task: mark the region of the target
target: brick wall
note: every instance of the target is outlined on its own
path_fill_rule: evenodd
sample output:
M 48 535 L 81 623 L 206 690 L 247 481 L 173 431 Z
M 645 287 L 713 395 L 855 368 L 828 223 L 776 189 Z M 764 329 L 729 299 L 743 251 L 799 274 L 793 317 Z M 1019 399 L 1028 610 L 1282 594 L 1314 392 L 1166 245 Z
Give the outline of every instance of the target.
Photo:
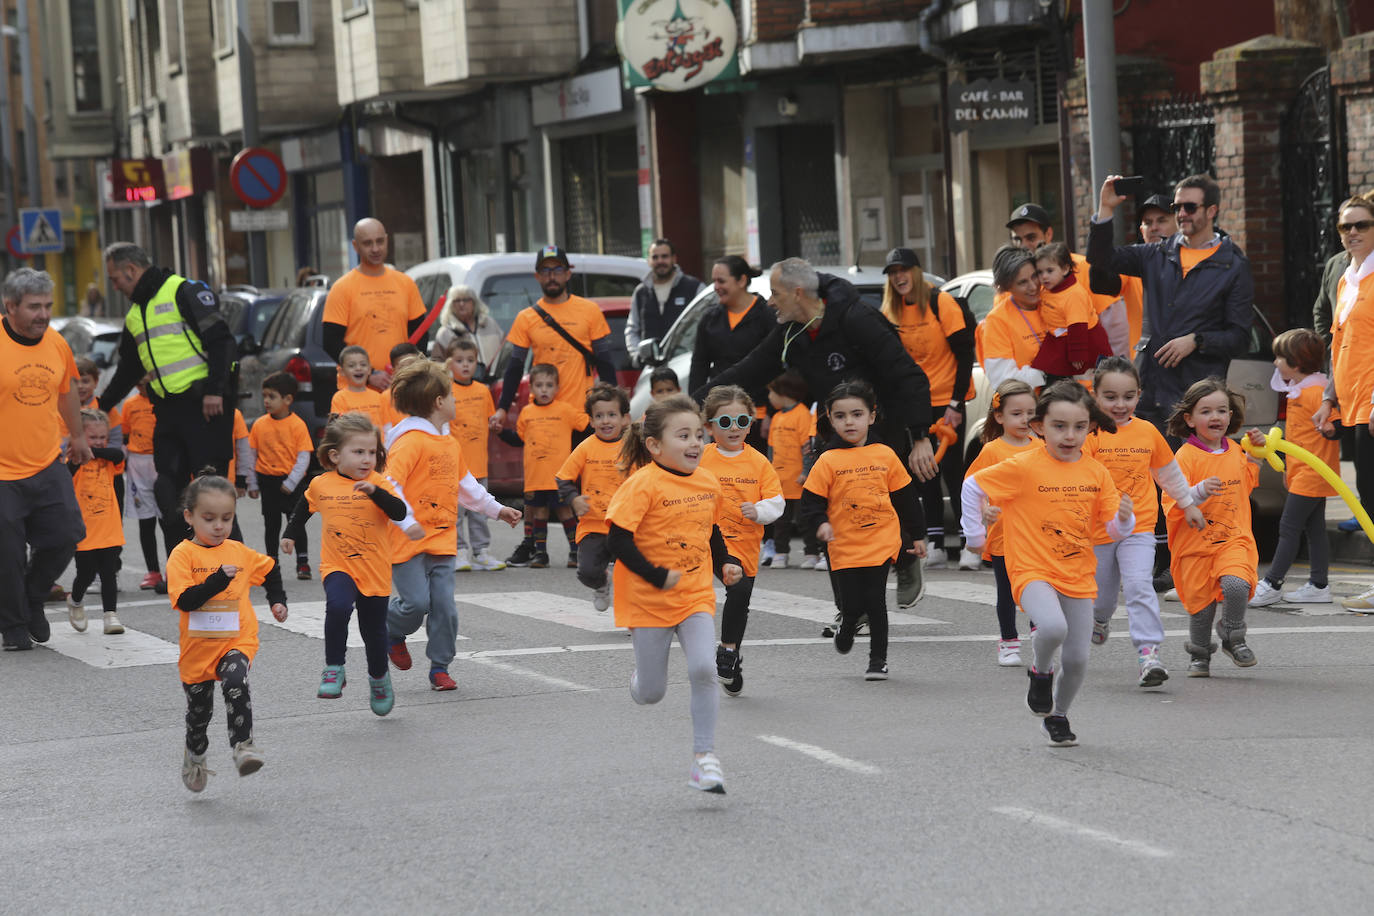
M 748 0 L 751 4 L 753 31 L 752 40 L 760 42 L 779 41 L 795 37 L 796 29 L 805 17 L 805 0 Z
M 865 22 L 915 20 L 928 3 L 918 0 L 812 0 L 809 11 L 811 21 L 817 24 L 842 25 Z
M 1332 55 L 1330 61 L 1332 85 L 1342 102 L 1345 111 L 1347 155 L 1347 177 L 1350 190 L 1363 192 L 1374 188 L 1374 32 L 1367 32 L 1345 40 L 1341 49 Z

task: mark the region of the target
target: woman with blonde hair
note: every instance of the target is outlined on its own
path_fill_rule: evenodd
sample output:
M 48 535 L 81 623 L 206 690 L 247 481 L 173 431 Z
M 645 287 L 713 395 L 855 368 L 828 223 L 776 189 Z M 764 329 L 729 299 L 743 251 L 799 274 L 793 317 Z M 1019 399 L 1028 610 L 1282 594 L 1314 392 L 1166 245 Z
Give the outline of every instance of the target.
M 433 349 L 445 354 L 452 342 L 463 336 L 471 337 L 477 344 L 480 362 L 489 374 L 499 354 L 504 340 L 504 333 L 485 304 L 471 287 L 459 284 L 450 288 L 447 293 Z

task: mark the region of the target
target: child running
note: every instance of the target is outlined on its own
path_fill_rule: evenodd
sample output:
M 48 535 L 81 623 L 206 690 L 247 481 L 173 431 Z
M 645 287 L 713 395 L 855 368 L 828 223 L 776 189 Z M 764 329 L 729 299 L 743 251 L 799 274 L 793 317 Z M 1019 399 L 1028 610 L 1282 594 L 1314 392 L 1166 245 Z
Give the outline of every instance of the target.
M 394 706 L 394 694 L 388 670 L 387 608 L 392 576 L 388 520 L 395 523 L 412 542 L 425 536 L 406 503 L 398 497 L 380 472 L 385 470 L 386 458 L 379 431 L 364 413 L 356 412 L 337 416 L 324 430 L 317 455 L 324 472 L 312 480 L 296 507 L 280 544 L 283 552 L 290 555 L 310 516 L 318 511 L 322 519 L 320 572 L 326 596 L 325 665 L 317 697 L 338 699 L 347 683 L 345 668 L 349 619 L 356 607 L 367 660 L 372 712 L 385 717 Z
M 424 355 L 416 345 L 407 340 L 392 347 L 389 353 L 390 362 L 393 379 L 403 366 L 415 359 L 422 359 Z M 391 388 L 389 387 L 382 393 L 381 421 L 378 425 L 382 430 L 384 442 L 389 436 L 392 428 L 404 419 L 404 415 L 398 412 L 393 405 Z
M 100 369 L 90 357 L 83 357 L 76 360 L 78 375 L 77 383 L 78 403 L 85 409 L 99 410 L 98 398 L 94 395 L 100 376 Z M 123 450 L 124 442 L 121 413 L 119 407 L 112 407 L 105 415 L 107 419 L 107 440 L 109 448 Z M 113 485 L 121 520 L 124 513 L 126 490 L 124 477 L 126 469 L 122 456 L 120 461 L 115 464 Z
M 1169 676 L 1158 654 L 1164 635 L 1157 594 L 1153 587 L 1156 513 L 1155 482 L 1175 501 L 1188 525 L 1201 531 L 1206 525 L 1202 512 L 1194 503 L 1189 486 L 1165 439 L 1151 423 L 1135 420 L 1134 413 L 1141 391 L 1139 376 L 1130 360 L 1115 355 L 1101 362 L 1094 373 L 1093 389 L 1098 406 L 1114 421 L 1116 432 L 1100 430 L 1089 436 L 1083 451 L 1108 469 L 1119 492 L 1129 496 L 1137 510 L 1134 530 L 1118 542 L 1109 537 L 1103 526 L 1096 527 L 1095 540 L 1098 591 L 1094 606 L 1093 644 L 1106 643 L 1119 591 L 1125 595 L 1130 636 L 1138 657 L 1138 687 L 1159 687 Z
M 674 633 L 685 655 L 691 687 L 694 756 L 688 783 L 699 790 L 725 794 L 724 777 L 715 749 L 715 726 L 720 702 L 711 650 L 715 642 L 713 572 L 728 587 L 738 582 L 744 573 L 737 559 L 729 555 L 719 526 L 723 497 L 717 477 L 700 467 L 702 422 L 696 403 L 680 394 L 649 405 L 641 422 L 627 430 L 621 452 L 621 468 L 631 474 L 612 498 L 606 514 L 610 552 L 615 560 L 615 624 L 630 629 L 636 665 L 630 680 L 630 695 L 637 705 L 658 703 L 666 693 L 669 651 Z
M 721 615 L 720 643 L 716 652 L 717 676 L 727 696 L 739 696 L 744 684 L 740 646 L 746 628 L 750 601 L 759 563 L 764 526 L 779 518 L 786 506 L 777 474 L 769 460 L 746 442 L 755 414 L 755 404 L 741 387 L 720 386 L 710 389 L 703 405 L 712 442 L 704 451 L 700 465 L 718 477 L 725 496 L 718 523 L 730 554 L 738 558 L 744 574 L 736 584 L 727 587 Z
M 902 531 L 924 533 L 926 529 L 919 485 L 914 483 L 897 454 L 886 444 L 868 441 L 876 415 L 876 396 L 867 382 L 853 381 L 838 384 L 826 398 L 825 411 L 836 437 L 808 473 L 801 499 L 801 523 L 828 545 L 830 575 L 842 619 L 833 639 L 837 652 L 847 654 L 852 648 L 860 617 L 866 616 L 870 635 L 869 661 L 864 680 L 888 680 L 888 625 L 886 587 L 889 569 L 903 548 Z M 906 552 L 922 559 L 926 554 L 925 539 L 915 539 Z
M 336 416 L 352 412 L 359 412 L 365 415 L 372 423 L 380 428 L 383 422 L 383 397 L 381 392 L 369 387 L 367 383 L 372 373 L 368 351 L 361 346 L 349 345 L 340 351 L 339 364 L 344 387 L 337 389 L 331 400 L 330 413 Z
M 269 557 L 276 559 L 282 520 L 289 517 L 299 496 L 299 489 L 308 469 L 313 449 L 308 429 L 304 421 L 291 409 L 298 386 L 296 380 L 286 372 L 276 372 L 267 376 L 262 383 L 263 406 L 266 412 L 255 421 L 250 430 L 249 443 L 252 460 L 244 468 L 249 498 L 257 499 L 261 493 L 261 506 L 264 523 L 265 550 Z M 306 580 L 311 578 L 306 540 L 302 531 L 297 543 L 296 578 Z
M 577 578 L 584 586 L 593 589 L 593 607 L 600 612 L 607 611 L 611 603 L 609 568 L 611 557 L 607 542 L 606 508 L 625 476 L 618 467 L 622 436 L 629 423 L 630 402 L 625 390 L 600 383 L 588 391 L 584 405 L 594 433 L 575 448 L 556 473 L 560 504 L 569 505 L 578 519 L 576 536 L 578 565 Z
M 1219 601 L 1223 610 L 1215 626 L 1222 650 L 1240 667 L 1254 666 L 1258 660 L 1246 642 L 1245 611 L 1257 581 L 1258 552 L 1252 529 L 1249 495 L 1258 482 L 1259 465 L 1227 437 L 1238 431 L 1244 419 L 1244 399 L 1218 378 L 1208 378 L 1190 385 L 1168 421 L 1169 434 L 1187 439 L 1175 455 L 1186 478 L 1199 481 L 1190 492 L 1207 520 L 1202 531 L 1185 524 L 1183 511 L 1167 493 L 1164 498 L 1173 579 L 1181 602 L 1190 615 L 1190 641 L 1184 645 L 1190 657 L 1188 677 L 1210 677 L 1210 659 L 1218 647 L 1210 636 Z M 1247 434 L 1253 445 L 1263 446 L 1265 435 L 1253 429 Z
M 397 494 L 413 508 L 415 519 L 424 529 L 424 538 L 414 542 L 397 530 L 391 532 L 392 591 L 387 616 L 390 661 L 400 670 L 409 670 L 413 662 L 404 640 L 424 623 L 428 640 L 426 650 L 430 662 L 429 681 L 433 691 L 450 691 L 457 687 L 448 670 L 456 651 L 458 616 L 454 600 L 453 565 L 456 552 L 455 532 L 459 504 L 514 525 L 521 519 L 521 512 L 501 505 L 467 470 L 457 441 L 444 430 L 454 417 L 453 382 L 447 368 L 424 358 L 408 361 L 396 374 L 390 387 L 395 407 L 406 417 L 394 426 L 386 441 L 389 478 Z
M 82 599 L 98 574 L 100 578 L 103 615 L 103 632 L 108 635 L 125 633 L 117 616 L 118 574 L 124 538 L 114 483 L 116 471 L 124 459 L 124 450 L 109 445 L 110 427 L 105 415 L 97 409 L 85 408 L 81 412 L 85 436 L 95 459 L 78 466 L 70 465 L 75 493 L 85 527 L 85 536 L 77 545 L 75 557 L 76 571 L 73 585 L 66 599 L 70 624 L 78 633 L 87 630 L 87 617 Z
M 458 442 L 468 470 L 484 489 L 488 484 L 490 427 L 488 421 L 496 409 L 489 388 L 474 378 L 481 363 L 477 344 L 473 337 L 465 335 L 455 338 L 446 349 L 445 358 L 453 379 L 455 410 L 454 420 L 450 424 L 450 432 Z M 488 552 L 491 538 L 486 516 L 459 506 L 458 523 L 455 527 L 457 551 L 455 571 L 501 571 L 507 566 Z M 464 538 L 465 523 L 468 537 Z
M 800 568 L 811 569 L 818 564 L 820 548 L 814 529 L 801 524 L 799 519 L 800 503 L 806 478 L 804 447 L 814 434 L 816 420 L 805 403 L 809 395 L 805 381 L 795 372 L 789 370 L 767 384 L 769 402 L 776 411 L 770 420 L 768 444 L 772 464 L 780 481 L 786 509 L 774 524 L 774 555 L 769 568 L 787 568 L 790 560 L 791 539 L 800 531 L 803 542 L 804 556 Z
M 258 771 L 265 761 L 253 741 L 251 699 L 247 676 L 259 645 L 257 617 L 249 601 L 250 586 L 264 585 L 274 619 L 285 622 L 288 611 L 278 563 L 229 537 L 235 518 L 236 492 L 232 483 L 208 468 L 185 488 L 183 516 L 194 536 L 178 544 L 167 561 L 169 593 L 179 616 L 179 674 L 187 697 L 186 734 L 182 781 L 191 792 L 202 792 L 212 771 L 206 767 L 207 730 L 212 714 L 215 681 L 221 681 L 234 764 L 241 777 Z
M 1267 575 L 1259 581 L 1248 605 L 1256 608 L 1277 603 L 1332 603 L 1328 579 L 1330 550 L 1325 520 L 1326 498 L 1337 495 L 1335 489 L 1304 462 L 1291 458 L 1286 461 L 1285 486 L 1288 492 L 1279 523 L 1279 537 Z M 1322 338 L 1310 329 L 1290 329 L 1279 334 L 1273 341 L 1275 371 L 1270 387 L 1287 395 L 1286 439 L 1310 451 L 1339 475 L 1340 441 L 1326 438 L 1312 422 L 1313 413 L 1321 406 L 1328 378 L 1321 370 L 1327 359 Z M 1280 591 L 1305 533 L 1307 537 L 1310 565 L 1308 581 L 1292 591 Z
M 147 570 L 139 585 L 140 589 L 166 593 L 166 583 L 161 571 L 157 542 L 158 521 L 160 517 L 154 491 L 157 475 L 153 452 L 153 437 L 157 421 L 146 389 L 151 376 L 145 376 L 137 382 L 137 392 L 123 404 L 122 428 L 125 447 L 128 496 L 138 523 L 140 545 Z
M 965 480 L 982 470 L 1030 449 L 1043 449 L 1043 442 L 1032 433 L 1031 426 L 1036 410 L 1036 399 L 1031 385 L 1019 380 L 1009 379 L 998 386 L 990 402 L 989 411 L 982 433 L 983 448 L 965 474 Z M 996 611 L 1000 630 L 997 661 L 1000 667 L 1018 667 L 1022 665 L 1019 634 L 1016 621 L 1017 607 L 1007 569 L 1002 521 L 994 520 L 987 529 L 981 557 L 992 564 L 997 593 Z
M 1032 637 L 1033 663 L 1028 672 L 1029 684 L 1026 703 L 1033 715 L 1043 718 L 1042 728 L 1052 746 L 1072 746 L 1078 743 L 1066 715 L 1085 677 L 1091 642 L 1096 563 L 1092 545 L 1095 525 L 1103 522 L 1111 539 L 1119 540 L 1135 529 L 1131 498 L 1118 493 L 1109 472 L 1098 462 L 1085 458 L 1082 448 L 1092 427 L 1112 432 L 1116 427 L 1082 385 L 1064 380 L 1041 391 L 1032 428 L 1044 441 L 1044 448 L 1029 450 L 966 478 L 963 488 L 963 527 L 968 543 L 981 545 L 985 540 L 984 511 L 1003 520 L 1007 564 L 1014 597 L 1028 613 L 1035 628 Z M 1060 667 L 1055 678 L 1054 655 L 1060 651 Z

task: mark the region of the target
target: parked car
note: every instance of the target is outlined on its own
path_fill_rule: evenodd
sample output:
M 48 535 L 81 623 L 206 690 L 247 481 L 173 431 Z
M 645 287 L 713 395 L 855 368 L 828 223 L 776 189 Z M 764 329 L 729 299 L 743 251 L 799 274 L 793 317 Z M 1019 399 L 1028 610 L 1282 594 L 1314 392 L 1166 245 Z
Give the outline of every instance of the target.
M 236 285 L 222 289 L 219 293 L 220 310 L 238 343 L 240 356 L 255 353 L 261 345 L 267 326 L 289 291 L 284 289 L 269 289 L 263 290 L 247 285 Z
M 54 316 L 49 323 L 49 327 L 58 333 L 67 342 L 75 357 L 88 357 L 93 360 L 102 373 L 96 390 L 97 394 L 101 393 L 112 377 L 119 360 L 119 342 L 124 326 L 122 319 L 113 318 L 78 316 Z
M 303 418 L 316 442 L 328 419 L 330 403 L 337 388 L 337 365 L 324 349 L 322 321 L 327 290 L 322 287 L 301 287 L 288 293 L 265 328 L 258 351 L 240 358 L 239 405 L 249 423 L 262 414 L 261 383 L 266 376 L 277 371 L 286 371 L 297 379 L 299 390 L 292 409 Z

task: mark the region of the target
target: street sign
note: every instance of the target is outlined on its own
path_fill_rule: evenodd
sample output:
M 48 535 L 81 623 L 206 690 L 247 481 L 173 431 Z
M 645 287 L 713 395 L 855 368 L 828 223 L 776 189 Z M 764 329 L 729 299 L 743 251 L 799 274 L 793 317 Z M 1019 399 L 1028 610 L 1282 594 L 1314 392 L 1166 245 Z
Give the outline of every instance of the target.
M 22 249 L 28 254 L 61 253 L 64 249 L 63 235 L 60 209 L 25 208 L 20 210 L 20 239 Z
M 286 230 L 289 226 L 289 213 L 283 209 L 275 210 L 239 210 L 230 212 L 230 230 L 238 232 L 271 231 Z
M 9 253 L 14 257 L 18 259 L 23 259 L 29 256 L 22 248 L 20 244 L 20 230 L 19 226 L 12 226 L 6 236 L 6 243 Z
M 259 147 L 249 147 L 239 152 L 232 160 L 229 173 L 230 183 L 239 199 L 249 206 L 261 208 L 273 205 L 285 195 L 287 184 L 287 172 L 281 159 L 270 150 Z

